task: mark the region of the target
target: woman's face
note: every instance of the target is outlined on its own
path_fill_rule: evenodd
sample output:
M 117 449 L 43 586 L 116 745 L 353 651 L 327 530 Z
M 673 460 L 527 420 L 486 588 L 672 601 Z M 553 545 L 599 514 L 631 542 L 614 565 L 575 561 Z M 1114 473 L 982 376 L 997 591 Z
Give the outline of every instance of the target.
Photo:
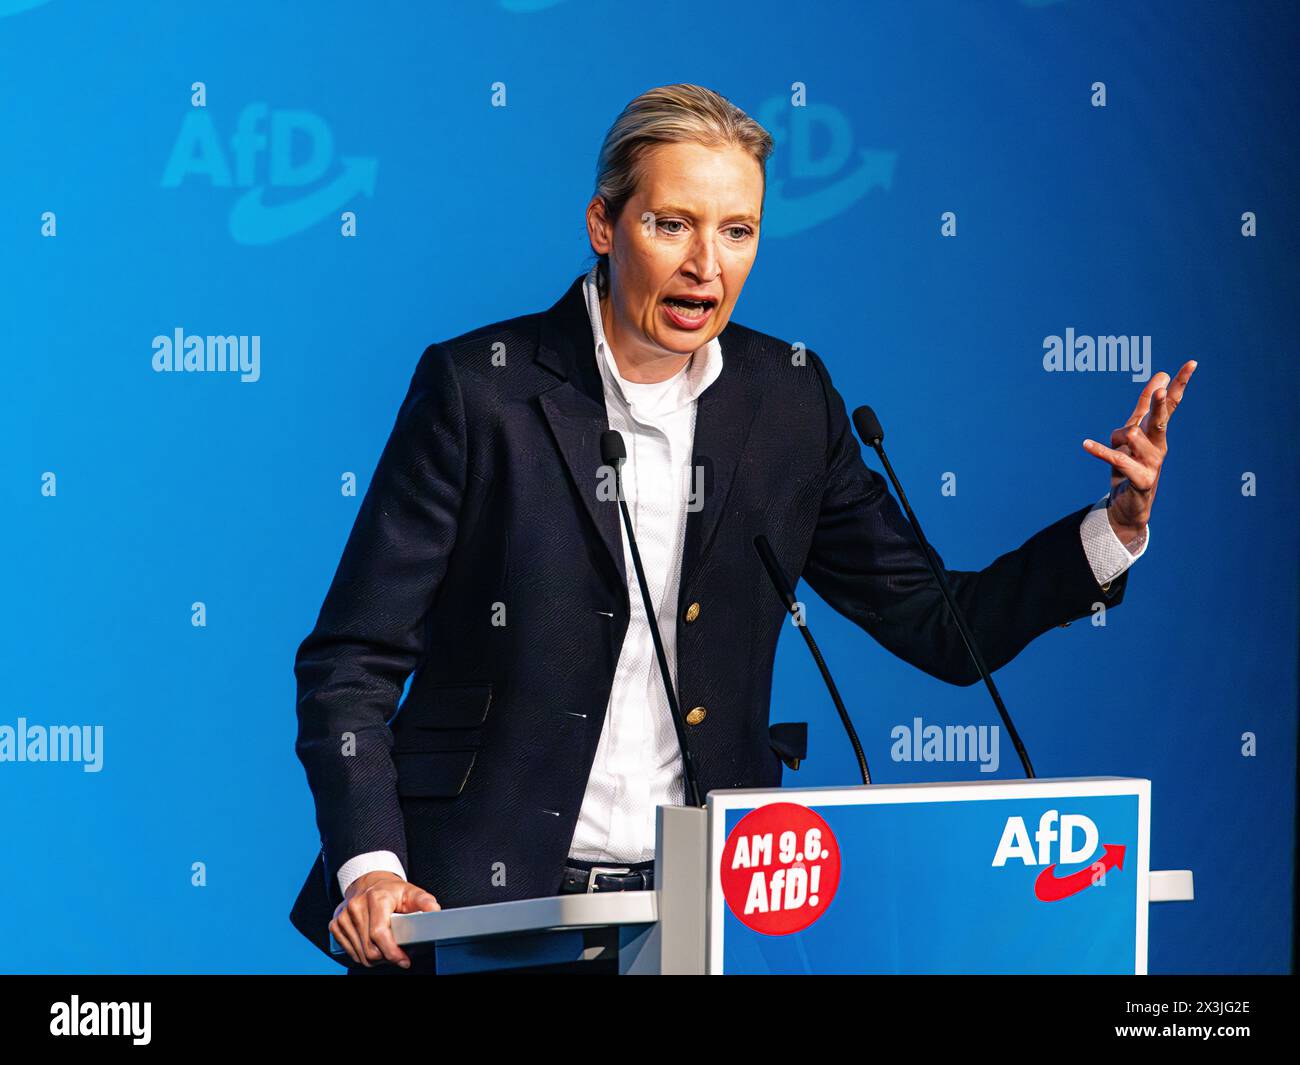
M 694 143 L 659 144 L 642 156 L 639 185 L 612 227 L 607 221 L 602 201 L 595 197 L 588 206 L 587 223 L 593 249 L 610 257 L 610 291 L 603 315 L 607 338 L 620 360 L 644 365 L 656 359 L 687 356 L 719 334 L 726 325 L 756 257 L 764 179 L 758 162 L 740 147 L 713 148 Z

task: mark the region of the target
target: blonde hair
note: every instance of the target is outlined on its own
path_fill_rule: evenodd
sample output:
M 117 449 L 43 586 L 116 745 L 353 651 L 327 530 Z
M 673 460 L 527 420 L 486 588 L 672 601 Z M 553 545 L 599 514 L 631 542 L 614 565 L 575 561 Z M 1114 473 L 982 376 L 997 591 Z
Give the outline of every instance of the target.
M 605 134 L 597 162 L 594 195 L 601 197 L 609 223 L 614 224 L 638 186 L 641 160 L 648 150 L 660 144 L 691 142 L 711 147 L 737 146 L 751 154 L 763 172 L 765 196 L 765 164 L 773 149 L 773 137 L 758 123 L 718 93 L 694 84 L 677 84 L 651 89 L 629 102 Z M 597 281 L 602 296 L 608 289 L 609 256 L 597 253 Z

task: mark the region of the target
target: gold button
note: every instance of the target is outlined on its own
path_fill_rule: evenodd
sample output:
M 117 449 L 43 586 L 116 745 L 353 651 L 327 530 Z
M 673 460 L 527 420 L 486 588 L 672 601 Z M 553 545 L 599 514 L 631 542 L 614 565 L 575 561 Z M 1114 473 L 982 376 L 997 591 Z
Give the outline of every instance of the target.
M 703 722 L 706 716 L 707 712 L 705 708 L 701 706 L 696 706 L 690 710 L 686 716 L 686 721 L 689 725 L 696 726 Z
M 687 609 L 685 613 L 685 621 L 688 623 L 694 622 L 698 617 L 700 613 L 700 604 L 697 602 L 692 602 Z

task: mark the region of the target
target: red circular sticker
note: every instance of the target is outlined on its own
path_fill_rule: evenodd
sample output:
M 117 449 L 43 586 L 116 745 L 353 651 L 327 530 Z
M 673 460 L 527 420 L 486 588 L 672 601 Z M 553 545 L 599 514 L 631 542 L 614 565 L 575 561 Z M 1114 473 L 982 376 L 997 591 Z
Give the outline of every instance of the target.
M 720 873 L 723 893 L 730 911 L 747 927 L 766 935 L 785 935 L 804 930 L 826 911 L 837 889 L 840 875 L 840 855 L 836 839 L 824 819 L 806 807 L 791 803 L 775 803 L 755 809 L 743 817 L 728 836 L 722 853 Z

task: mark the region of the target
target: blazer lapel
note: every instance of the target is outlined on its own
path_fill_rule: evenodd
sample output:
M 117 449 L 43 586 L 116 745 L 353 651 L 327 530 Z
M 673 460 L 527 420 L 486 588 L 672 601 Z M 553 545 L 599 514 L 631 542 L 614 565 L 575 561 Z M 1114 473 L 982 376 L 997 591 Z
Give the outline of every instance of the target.
M 739 463 L 762 400 L 743 375 L 742 354 L 734 345 L 728 352 L 727 328 L 719 337 L 723 354 L 723 369 L 717 378 L 698 398 L 692 457 L 692 486 L 702 483 L 702 506 L 697 499 L 688 512 L 681 575 L 680 591 L 685 590 L 709 549 L 723 515 Z
M 620 516 L 617 500 L 599 498 L 601 457 L 600 437 L 609 427 L 603 387 L 597 366 L 590 320 L 586 312 L 581 275 L 559 301 L 542 316 L 537 361 L 565 380 L 540 395 L 538 400 L 562 455 L 575 488 L 604 543 L 607 572 L 625 594 L 627 586 Z

